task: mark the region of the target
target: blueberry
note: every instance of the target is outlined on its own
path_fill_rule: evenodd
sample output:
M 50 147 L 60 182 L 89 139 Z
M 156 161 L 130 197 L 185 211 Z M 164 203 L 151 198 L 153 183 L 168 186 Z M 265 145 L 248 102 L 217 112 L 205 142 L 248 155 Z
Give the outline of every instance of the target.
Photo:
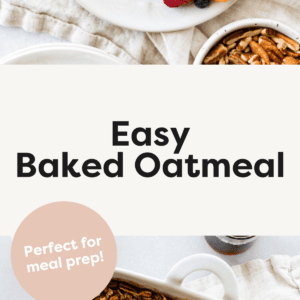
M 196 7 L 203 9 L 203 8 L 207 8 L 210 4 L 211 1 L 209 0 L 195 0 L 194 3 Z

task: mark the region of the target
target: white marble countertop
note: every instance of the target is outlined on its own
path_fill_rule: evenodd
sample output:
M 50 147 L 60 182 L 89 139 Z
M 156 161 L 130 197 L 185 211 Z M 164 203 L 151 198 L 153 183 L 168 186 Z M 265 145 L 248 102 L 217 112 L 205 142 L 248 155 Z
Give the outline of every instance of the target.
M 28 32 L 21 28 L 17 27 L 6 27 L 0 25 L 0 58 L 19 50 L 32 46 L 40 44 L 51 43 L 69 43 L 68 41 L 56 38 L 44 33 L 36 33 Z
M 267 259 L 273 255 L 288 255 L 292 257 L 300 254 L 300 236 L 296 237 L 260 237 L 251 249 L 244 253 L 236 256 L 225 256 L 217 253 L 208 245 L 203 237 L 116 237 L 118 252 L 118 256 L 117 267 L 131 270 L 146 275 L 161 279 L 165 278 L 169 270 L 180 260 L 190 255 L 201 253 L 213 254 L 223 259 L 231 266 L 244 263 L 256 259 Z M 1 300 L 34 300 L 25 293 L 18 283 L 13 273 L 10 260 L 11 237 L 0 237 L 0 290 Z M 195 272 L 188 277 L 185 282 L 207 275 L 207 272 Z

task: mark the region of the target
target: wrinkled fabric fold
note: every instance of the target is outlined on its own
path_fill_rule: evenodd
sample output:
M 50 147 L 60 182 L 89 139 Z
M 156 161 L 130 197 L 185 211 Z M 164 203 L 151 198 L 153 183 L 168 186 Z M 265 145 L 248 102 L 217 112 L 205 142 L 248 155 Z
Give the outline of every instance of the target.
M 237 278 L 240 291 L 240 300 L 295 300 L 300 299 L 300 256 L 294 257 L 284 256 L 276 255 L 278 256 L 273 256 L 268 260 L 254 260 L 242 265 L 235 266 L 232 268 Z M 186 287 L 216 298 L 222 298 L 224 291 L 220 280 L 214 275 L 213 275 L 197 280 L 187 284 Z

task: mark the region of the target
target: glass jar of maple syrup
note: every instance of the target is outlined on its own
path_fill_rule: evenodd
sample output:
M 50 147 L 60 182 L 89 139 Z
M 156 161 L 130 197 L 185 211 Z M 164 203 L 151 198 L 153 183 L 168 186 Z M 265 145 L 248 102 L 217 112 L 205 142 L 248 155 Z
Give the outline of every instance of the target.
M 244 252 L 248 250 L 254 243 L 258 237 L 256 236 L 205 236 L 205 238 L 209 245 L 216 251 L 222 254 L 227 255 L 236 255 Z

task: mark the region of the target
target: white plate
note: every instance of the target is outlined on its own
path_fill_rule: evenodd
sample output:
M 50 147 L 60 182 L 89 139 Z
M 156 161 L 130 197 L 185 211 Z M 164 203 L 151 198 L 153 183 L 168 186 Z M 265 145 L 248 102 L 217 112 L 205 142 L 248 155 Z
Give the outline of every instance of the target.
M 130 29 L 151 32 L 164 32 L 180 30 L 192 27 L 207 21 L 222 13 L 238 0 L 230 0 L 225 3 L 217 3 L 213 1 L 209 7 L 205 9 L 197 9 L 193 3 L 177 8 L 170 8 L 165 5 L 162 0 L 77 0 L 78 3 L 90 12 L 98 17 L 116 25 Z
M 27 48 L 16 52 L 9 55 L 5 57 L 0 60 L 0 64 L 5 65 L 67 65 L 81 64 L 82 65 L 98 65 L 96 64 L 105 65 L 120 65 L 124 63 L 116 57 L 108 53 L 98 49 L 91 47 L 82 45 L 72 44 L 45 44 Z

